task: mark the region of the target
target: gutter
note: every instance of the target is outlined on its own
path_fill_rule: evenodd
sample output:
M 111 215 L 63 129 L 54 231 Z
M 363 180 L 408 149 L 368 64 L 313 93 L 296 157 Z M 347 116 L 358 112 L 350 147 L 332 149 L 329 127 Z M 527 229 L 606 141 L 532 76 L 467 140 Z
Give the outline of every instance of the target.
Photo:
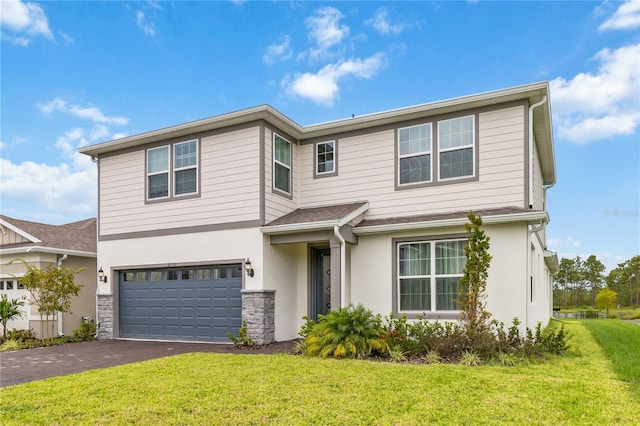
M 58 328 L 58 334 L 60 337 L 64 337 L 62 321 L 62 317 L 63 313 L 59 311 L 57 315 L 58 317 L 58 322 L 57 320 Z M 63 261 L 64 261 L 68 258 L 68 254 L 64 254 L 61 258 L 58 259 L 57 264 L 57 268 L 60 269 L 62 265 Z
M 530 106 L 529 109 L 529 130 L 528 145 L 529 153 L 528 157 L 529 183 L 529 208 L 532 209 L 533 207 L 534 196 L 533 195 L 533 173 L 534 175 L 533 162 L 534 137 L 533 126 L 533 115 L 534 109 L 542 105 L 547 102 L 547 97 L 548 96 L 544 95 L 541 101 Z
M 386 224 L 358 227 L 353 228 L 354 234 L 359 235 L 404 231 L 421 230 L 432 228 L 463 226 L 469 220 L 465 217 L 459 217 L 461 218 L 413 222 Z M 487 225 L 508 223 L 525 222 L 548 222 L 549 218 L 547 213 L 542 211 L 532 211 L 530 212 L 487 216 L 483 217 L 483 224 Z
M 22 246 L 24 247 L 19 247 L 3 249 L 0 249 L 0 254 L 4 255 L 9 254 L 18 254 L 30 252 L 48 253 L 62 255 L 67 255 L 83 257 L 97 258 L 97 254 L 94 252 L 90 252 L 75 250 L 69 250 L 50 247 L 38 246 Z

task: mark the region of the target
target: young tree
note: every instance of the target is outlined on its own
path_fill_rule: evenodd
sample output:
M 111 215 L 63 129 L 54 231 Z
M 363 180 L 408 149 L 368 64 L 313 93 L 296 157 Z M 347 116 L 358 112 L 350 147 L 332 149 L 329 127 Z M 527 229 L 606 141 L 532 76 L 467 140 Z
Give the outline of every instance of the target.
M 595 299 L 596 306 L 600 309 L 606 309 L 607 315 L 609 314 L 609 309 L 615 307 L 617 295 L 617 293 L 609 288 L 606 288 L 600 291 L 599 291 Z
M 603 273 L 606 267 L 599 261 L 595 255 L 590 255 L 584 263 L 583 266 L 583 272 L 585 281 L 587 282 L 591 297 L 591 307 L 595 306 L 596 293 L 602 286 L 604 282 L 604 277 Z
M 465 327 L 472 349 L 477 350 L 482 350 L 482 344 L 491 334 L 490 321 L 491 315 L 486 309 L 486 287 L 489 267 L 492 257 L 489 253 L 490 239 L 481 228 L 483 220 L 470 212 L 468 216 L 469 223 L 464 225 L 468 235 L 468 244 L 464 247 L 466 256 L 466 262 L 460 283 L 463 296 L 460 302 L 461 306 L 460 319 Z
M 74 283 L 74 275 L 85 269 L 81 268 L 75 271 L 63 266 L 57 267 L 51 263 L 43 270 L 29 264 L 21 259 L 15 259 L 8 263 L 10 264 L 16 261 L 24 263 L 26 269 L 25 273 L 21 279 L 24 288 L 28 290 L 34 302 L 38 306 L 41 322 L 41 336 L 44 338 L 43 326 L 44 318 L 56 318 L 59 312 L 66 313 L 70 313 L 71 302 L 71 298 L 78 295 L 82 286 Z M 53 338 L 54 324 L 52 320 L 50 338 Z
M 3 328 L 3 340 L 6 340 L 7 336 L 7 325 L 8 321 L 14 320 L 22 317 L 23 313 L 21 309 L 24 305 L 24 301 L 19 299 L 13 299 L 9 300 L 6 294 L 3 294 L 0 300 L 0 322 Z

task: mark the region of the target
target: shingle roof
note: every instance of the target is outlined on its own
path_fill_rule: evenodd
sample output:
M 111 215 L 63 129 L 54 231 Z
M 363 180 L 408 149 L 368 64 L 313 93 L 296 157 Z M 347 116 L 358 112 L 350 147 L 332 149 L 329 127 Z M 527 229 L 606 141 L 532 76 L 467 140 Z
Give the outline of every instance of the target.
M 370 226 L 419 222 L 425 222 L 451 219 L 466 218 L 469 212 L 468 210 L 449 213 L 438 213 L 422 215 L 399 217 L 376 219 L 365 219 L 357 225 L 357 228 L 362 228 Z M 503 215 L 523 213 L 529 213 L 533 210 L 515 207 L 506 207 L 500 208 L 478 210 L 474 210 L 474 215 L 483 217 L 488 216 Z
M 96 253 L 96 219 L 92 218 L 63 225 L 51 225 L 11 218 L 0 214 L 0 219 L 29 234 L 42 241 L 37 243 L 32 242 L 3 245 L 2 248 L 26 247 L 33 246 L 46 247 L 67 250 L 80 251 L 92 253 Z
M 337 221 L 341 219 L 366 204 L 366 202 L 348 203 L 347 204 L 335 205 L 307 208 L 300 208 L 271 222 L 267 226 L 287 225 L 301 223 L 309 223 L 329 221 Z

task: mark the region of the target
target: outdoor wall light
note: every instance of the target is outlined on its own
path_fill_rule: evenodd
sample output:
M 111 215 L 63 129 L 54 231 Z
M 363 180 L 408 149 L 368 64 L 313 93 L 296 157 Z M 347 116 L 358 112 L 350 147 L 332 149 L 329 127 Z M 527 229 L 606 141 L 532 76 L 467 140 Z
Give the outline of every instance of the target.
M 107 283 L 107 277 L 104 272 L 101 266 L 98 271 L 98 278 L 100 282 Z
M 251 261 L 247 258 L 244 265 L 246 273 L 249 277 L 253 277 L 254 275 L 254 270 L 252 267 Z

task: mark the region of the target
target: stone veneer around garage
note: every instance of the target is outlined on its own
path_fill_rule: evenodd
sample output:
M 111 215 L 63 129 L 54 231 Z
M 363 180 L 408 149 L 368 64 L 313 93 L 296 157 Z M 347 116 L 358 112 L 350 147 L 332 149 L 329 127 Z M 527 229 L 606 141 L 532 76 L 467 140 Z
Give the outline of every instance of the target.
M 246 323 L 248 336 L 254 340 L 258 345 L 267 344 L 275 342 L 275 290 L 251 290 L 245 289 L 241 291 L 242 299 L 242 321 Z
M 97 339 L 114 339 L 113 320 L 113 294 L 97 294 Z

